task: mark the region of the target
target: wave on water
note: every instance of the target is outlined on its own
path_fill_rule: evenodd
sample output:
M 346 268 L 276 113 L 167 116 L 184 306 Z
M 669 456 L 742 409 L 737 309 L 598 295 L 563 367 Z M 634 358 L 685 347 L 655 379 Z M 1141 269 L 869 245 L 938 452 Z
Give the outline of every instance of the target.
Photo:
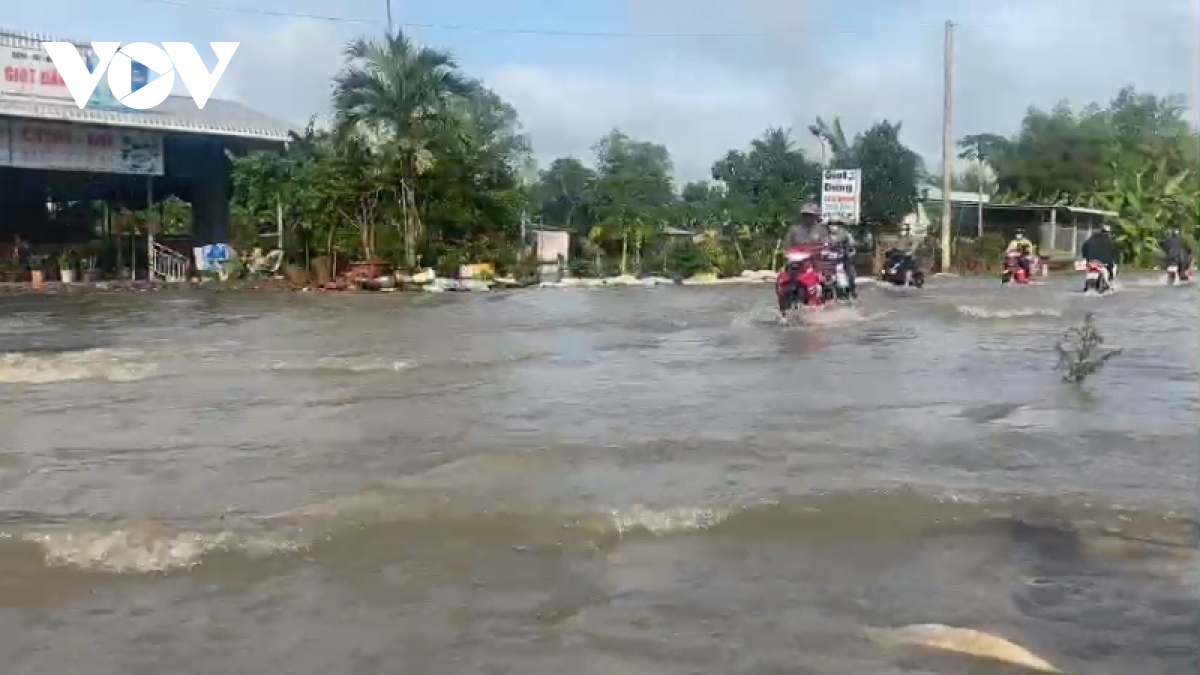
M 820 311 L 808 312 L 801 315 L 800 324 L 815 327 L 822 327 L 839 326 L 858 323 L 869 319 L 858 307 L 850 306 L 834 306 L 825 308 Z
M 28 525 L 0 535 L 0 572 L 18 547 L 34 546 L 46 566 L 113 573 L 152 573 L 195 568 L 211 555 L 225 553 L 252 558 L 300 552 L 315 558 L 341 553 L 364 537 L 382 541 L 470 539 L 500 540 L 508 545 L 553 544 L 610 545 L 629 538 L 709 535 L 755 540 L 843 541 L 906 537 L 916 540 L 943 536 L 1021 537 L 1025 531 L 1055 530 L 1080 540 L 1084 550 L 1111 559 L 1139 560 L 1155 556 L 1166 574 L 1186 579 L 1198 564 L 1191 535 L 1196 525 L 1195 516 L 1077 500 L 923 494 L 909 489 L 845 491 L 770 499 L 721 499 L 708 504 L 655 507 L 636 504 L 617 508 L 555 509 L 463 509 L 449 502 L 404 505 L 402 495 L 376 489 L 272 516 L 225 521 L 206 529 L 147 521 L 123 525 L 81 524 Z
M 407 361 L 375 356 L 327 356 L 325 357 L 310 358 L 300 361 L 278 360 L 271 363 L 267 369 L 274 371 L 334 371 L 359 373 L 393 371 L 398 372 L 412 368 L 413 364 Z
M 12 352 L 0 353 L 0 384 L 41 384 L 85 380 L 104 380 L 112 382 L 132 382 L 152 377 L 157 371 L 157 364 L 146 360 L 144 352 L 103 348 L 76 351 L 56 352 Z
M 1062 311 L 1054 308 L 1021 307 L 1006 309 L 967 305 L 956 305 L 955 309 L 960 315 L 977 319 L 1002 319 L 1048 317 L 1062 317 Z
M 1114 288 L 1117 289 L 1124 287 L 1129 288 L 1151 288 L 1177 286 L 1189 286 L 1195 283 L 1194 278 L 1186 280 L 1178 281 L 1174 284 L 1169 284 L 1166 275 L 1160 275 L 1144 277 L 1139 277 L 1131 279 L 1118 279 L 1114 281 Z
M 304 546 L 293 541 L 265 536 L 246 536 L 233 531 L 173 531 L 158 523 L 144 522 L 125 528 L 106 529 L 98 528 L 72 529 L 27 533 L 20 537 L 23 542 L 38 545 L 47 566 L 116 573 L 150 573 L 193 568 L 201 563 L 207 555 L 219 552 L 233 552 L 255 557 L 300 550 Z

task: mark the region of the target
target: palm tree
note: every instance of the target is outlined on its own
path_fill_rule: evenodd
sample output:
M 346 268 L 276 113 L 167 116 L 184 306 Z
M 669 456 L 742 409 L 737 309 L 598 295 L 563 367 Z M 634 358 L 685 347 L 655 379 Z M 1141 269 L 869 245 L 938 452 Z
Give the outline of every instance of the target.
M 817 117 L 814 124 L 808 126 L 808 131 L 822 143 L 824 161 L 824 146 L 828 144 L 831 161 L 836 162 L 847 157 L 850 149 L 850 145 L 845 134 L 839 118 L 834 118 L 832 125 L 827 124 L 821 117 Z
M 416 266 L 417 241 L 424 236 L 424 226 L 417 208 L 417 178 L 433 166 L 434 158 L 430 150 L 433 140 L 454 133 L 459 117 L 450 111 L 455 98 L 472 94 L 477 85 L 460 73 L 455 59 L 447 52 L 417 45 L 402 30 L 380 42 L 359 38 L 346 47 L 347 65 L 334 81 L 334 106 L 338 130 L 365 140 L 381 166 L 395 171 L 404 231 L 406 260 L 410 268 Z M 373 247 L 373 242 L 365 241 L 364 246 Z

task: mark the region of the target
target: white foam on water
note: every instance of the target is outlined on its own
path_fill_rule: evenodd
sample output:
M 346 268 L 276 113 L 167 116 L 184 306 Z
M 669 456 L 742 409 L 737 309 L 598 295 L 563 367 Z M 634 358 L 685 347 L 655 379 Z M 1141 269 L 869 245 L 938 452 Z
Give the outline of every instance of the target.
M 1029 317 L 1062 317 L 1062 310 L 1051 308 L 1021 307 L 1009 309 L 991 308 L 969 305 L 956 305 L 955 309 L 960 315 L 978 319 L 1007 319 Z
M 826 327 L 847 325 L 861 322 L 869 319 L 859 308 L 852 306 L 826 306 L 816 310 L 797 312 L 798 321 L 803 325 L 815 327 Z
M 657 510 L 637 505 L 624 510 L 616 509 L 610 510 L 611 524 L 619 535 L 635 532 L 641 530 L 656 535 L 661 535 L 705 530 L 722 522 L 731 516 L 737 509 L 730 507 L 713 508 L 680 506 Z
M 400 372 L 415 367 L 411 362 L 374 356 L 328 356 L 299 360 L 281 360 L 275 361 L 269 365 L 268 369 L 275 371 L 310 371 L 317 370 L 350 372 L 354 373 L 383 372 L 389 371 Z
M 113 382 L 130 382 L 149 378 L 157 372 L 157 364 L 146 360 L 144 352 L 100 348 L 80 351 L 64 352 L 11 352 L 0 354 L 0 383 L 15 384 L 41 384 L 85 380 L 105 380 Z
M 229 531 L 200 532 L 187 531 L 175 532 L 152 521 L 114 529 L 74 529 L 25 533 L 21 539 L 41 547 L 46 565 L 116 573 L 143 573 L 190 569 L 202 563 L 204 556 L 214 552 L 233 551 L 253 556 L 265 556 L 280 552 L 300 550 L 306 545 L 289 540 L 258 536 L 248 536 Z
M 731 320 L 730 325 L 735 328 L 749 328 L 758 325 L 777 325 L 781 321 L 779 313 L 776 307 L 769 305 L 758 305 L 736 313 Z
M 778 502 L 768 500 L 734 500 L 707 506 L 690 506 L 684 505 L 661 508 L 650 508 L 640 504 L 622 508 L 608 509 L 609 524 L 620 536 L 641 531 L 658 536 L 701 531 L 717 526 L 737 514 L 751 508 L 774 505 Z
M 1122 287 L 1151 288 L 1175 286 L 1184 286 L 1194 284 L 1194 277 L 1190 279 L 1178 281 L 1173 284 L 1168 283 L 1166 274 L 1149 277 L 1136 278 L 1128 281 L 1119 280 L 1114 281 L 1114 287 Z

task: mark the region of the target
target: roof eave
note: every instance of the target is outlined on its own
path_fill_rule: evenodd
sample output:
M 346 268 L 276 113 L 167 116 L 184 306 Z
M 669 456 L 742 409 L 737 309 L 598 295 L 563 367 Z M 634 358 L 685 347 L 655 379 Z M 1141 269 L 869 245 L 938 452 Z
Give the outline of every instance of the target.
M 138 123 L 137 121 L 107 117 L 102 113 L 71 115 L 69 111 L 59 112 L 44 106 L 31 113 L 0 110 L 0 117 L 40 121 L 77 123 L 135 130 L 163 132 L 177 134 L 203 135 L 243 139 L 271 143 L 287 143 L 290 139 L 290 132 L 282 130 L 261 130 L 212 126 L 197 126 L 173 123 L 168 121 L 157 121 L 153 123 Z

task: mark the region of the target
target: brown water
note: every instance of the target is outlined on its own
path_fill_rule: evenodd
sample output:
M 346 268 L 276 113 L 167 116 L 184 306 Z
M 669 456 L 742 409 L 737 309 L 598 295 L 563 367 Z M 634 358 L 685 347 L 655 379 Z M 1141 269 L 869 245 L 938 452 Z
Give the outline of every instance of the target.
M 786 329 L 772 323 L 770 287 L 545 290 L 506 294 L 329 296 L 184 293 L 3 299 L 0 310 L 0 654 L 13 674 L 370 673 L 1008 673 L 1000 665 L 925 650 L 884 647 L 863 637 L 865 629 L 934 622 L 989 631 L 1023 645 L 1069 673 L 1195 673 L 1200 665 L 1200 599 L 1195 548 L 1199 463 L 1196 291 L 1134 281 L 1110 298 L 1081 297 L 1072 281 L 1006 290 L 994 282 L 934 282 L 923 294 L 866 288 L 861 306 L 820 326 Z M 1090 309 L 1109 342 L 1127 350 L 1079 389 L 1058 382 L 1053 344 Z

